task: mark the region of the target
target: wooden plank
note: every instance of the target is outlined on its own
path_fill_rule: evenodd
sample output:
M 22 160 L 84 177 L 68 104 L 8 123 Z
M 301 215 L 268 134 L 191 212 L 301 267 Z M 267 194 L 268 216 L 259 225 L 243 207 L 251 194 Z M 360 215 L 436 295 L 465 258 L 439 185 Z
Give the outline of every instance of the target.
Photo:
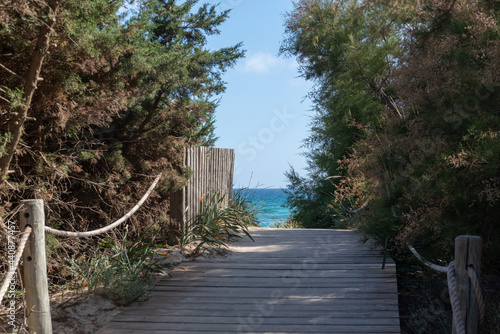
M 361 243 L 359 235 L 350 231 L 318 230 L 269 230 L 252 228 L 251 232 L 257 242 L 245 239 L 231 245 L 231 253 L 226 259 L 204 259 L 180 265 L 173 273 L 173 278 L 164 280 L 157 284 L 149 301 L 136 304 L 114 319 L 111 323 L 98 333 L 102 334 L 121 333 L 243 333 L 400 333 L 395 266 L 390 258 L 385 270 L 381 269 L 382 255 L 367 244 Z
M 398 309 L 397 300 L 393 301 L 388 298 L 384 298 L 367 300 L 362 298 L 340 299 L 308 298 L 288 298 L 286 299 L 282 298 L 277 301 L 274 301 L 268 297 L 248 297 L 237 300 L 233 298 L 215 297 L 210 299 L 197 297 L 186 297 L 166 298 L 165 295 L 159 296 L 156 295 L 147 302 L 148 306 L 142 306 L 145 308 L 165 308 L 167 303 L 172 303 L 176 309 L 196 309 L 202 307 L 207 308 L 218 307 L 222 309 L 229 310 L 238 305 L 243 304 L 250 310 L 255 305 L 279 305 L 279 310 L 289 305 L 296 313 L 300 313 L 298 309 L 308 309 L 315 305 L 320 305 L 325 310 L 349 310 L 353 312 L 372 310 L 380 307 L 384 307 L 388 310 L 393 310 L 397 315 Z
M 267 269 L 286 270 L 290 269 L 309 270 L 356 270 L 373 269 L 377 270 L 381 269 L 381 264 L 377 263 L 316 263 L 316 261 L 302 261 L 304 260 L 293 263 L 285 264 L 278 261 L 275 263 L 260 263 L 258 268 L 255 268 L 255 264 L 249 263 L 242 263 L 238 261 L 223 261 L 217 263 L 217 267 L 221 269 L 254 269 L 258 270 Z M 214 262 L 209 263 L 201 262 L 189 262 L 183 264 L 181 269 L 178 271 L 195 270 L 205 270 L 214 267 Z M 390 266 L 395 264 L 385 264 Z
M 270 333 L 274 332 L 291 333 L 316 333 L 320 332 L 331 333 L 383 333 L 387 334 L 394 333 L 400 333 L 399 325 L 327 325 L 299 324 L 291 325 L 283 324 L 277 325 L 260 323 L 260 319 L 256 319 L 257 325 L 245 323 L 243 318 L 241 324 L 204 324 L 182 323 L 158 323 L 136 322 L 124 322 L 118 323 L 114 328 L 116 333 L 124 333 L 122 329 L 135 329 L 139 333 L 150 333 L 154 330 L 161 330 L 165 333 L 170 333 L 174 332 L 183 333 L 188 332 L 203 333 L 206 331 L 211 331 L 220 333 Z M 100 334 L 109 334 L 110 332 L 105 330 L 97 332 Z
M 372 325 L 399 326 L 399 318 L 393 317 L 384 318 L 374 317 L 348 317 L 341 314 L 336 317 L 325 315 L 323 316 L 297 317 L 290 315 L 283 317 L 266 317 L 266 325 L 308 325 Z M 135 315 L 131 316 L 126 316 L 116 317 L 121 321 L 126 323 L 133 322 L 137 322 L 163 324 L 184 323 L 210 325 L 215 324 L 239 324 L 242 315 L 232 317 L 225 315 L 217 317 L 205 316 L 195 315 L 197 316 L 148 315 Z
M 215 334 L 219 334 L 223 333 L 226 334 L 235 332 L 226 331 L 224 332 L 218 331 L 210 331 L 206 330 L 202 331 L 193 331 L 183 330 L 179 331 L 171 330 L 148 330 L 147 334 L 175 334 L 192 333 Z M 137 334 L 139 331 L 132 329 L 118 329 L 116 330 L 106 331 L 106 334 Z M 261 334 L 303 334 L 303 332 L 287 331 L 288 332 L 274 331 L 254 331 L 251 333 Z M 356 332 L 361 334 L 368 333 L 399 333 L 399 331 L 396 332 L 392 331 L 385 331 L 374 332 L 374 330 L 370 328 L 364 329 L 360 329 L 360 331 Z M 333 333 L 338 334 L 353 334 L 352 329 L 348 328 L 341 330 L 343 328 L 338 328 Z M 316 331 L 315 334 L 332 334 L 331 331 L 325 331 L 320 332 Z M 245 333 L 241 331 L 237 333 Z
M 214 318 L 225 317 L 239 317 L 248 315 L 248 304 L 244 308 L 236 309 L 216 309 L 208 308 L 202 309 L 196 308 L 182 309 L 172 308 L 168 309 L 162 307 L 138 309 L 132 316 L 128 315 L 118 315 L 114 321 L 130 321 L 133 317 L 142 315 L 160 317 L 165 320 L 165 317 L 210 317 Z M 352 317 L 352 310 L 341 310 L 324 312 L 324 309 L 319 310 L 315 310 L 291 308 L 284 310 L 282 308 L 273 310 L 273 316 L 277 318 L 304 318 L 311 319 L 325 315 L 334 318 L 347 318 Z M 355 319 L 359 317 L 364 319 L 369 318 L 395 318 L 393 309 L 388 310 L 374 311 L 366 311 L 361 310 L 357 311 Z M 262 312 L 266 312 L 270 308 L 267 308 Z M 255 308 L 256 311 L 260 310 Z
M 351 300 L 345 303 L 339 303 L 336 301 L 313 299 L 309 299 L 307 307 L 299 300 L 281 300 L 278 307 L 276 307 L 277 303 L 267 298 L 244 298 L 237 300 L 226 298 L 218 298 L 205 302 L 200 302 L 191 298 L 186 298 L 182 304 L 176 304 L 169 302 L 165 302 L 165 298 L 154 297 L 147 301 L 138 303 L 127 310 L 127 314 L 139 314 L 143 312 L 153 312 L 161 310 L 168 312 L 172 312 L 182 310 L 188 310 L 193 311 L 197 310 L 204 311 L 208 310 L 229 312 L 234 311 L 240 311 L 251 312 L 275 306 L 274 310 L 288 313 L 301 317 L 303 311 L 312 312 L 318 314 L 325 312 L 346 312 L 356 316 L 364 312 L 374 312 L 387 311 L 392 312 L 393 316 L 397 314 L 398 305 L 397 302 L 387 300 L 366 302 Z
M 334 288 L 330 286 L 325 287 L 307 286 L 303 286 L 297 284 L 285 287 L 260 287 L 258 290 L 253 287 L 224 287 L 224 292 L 225 296 L 235 297 L 242 296 L 265 297 L 269 296 L 272 292 L 280 290 L 290 290 L 294 297 L 303 296 L 307 297 L 330 298 L 337 298 L 342 294 L 348 295 L 352 294 L 357 297 L 366 294 L 374 294 L 387 293 L 388 285 L 365 286 L 351 287 L 338 287 Z M 160 292 L 171 292 L 171 295 L 180 294 L 187 297 L 191 294 L 204 295 L 210 295 L 216 297 L 220 294 L 221 290 L 220 286 L 203 286 L 203 289 L 195 289 L 191 286 L 184 287 L 176 286 L 163 285 L 155 287 L 155 291 Z
M 179 331 L 171 330 L 148 330 L 147 334 L 178 334 L 191 333 L 214 334 L 221 334 L 221 331 L 209 331 L 205 330 L 201 331 L 193 331 L 183 330 Z M 139 330 L 133 329 L 119 329 L 113 330 L 111 329 L 102 334 L 137 334 Z M 275 334 L 304 334 L 301 332 L 290 331 L 286 332 L 274 331 L 273 332 L 267 331 L 255 331 L 252 333 Z M 335 334 L 353 334 L 352 328 L 347 328 L 341 332 L 341 328 L 337 328 Z M 376 333 L 370 327 L 364 330 L 360 328 L 357 333 L 363 334 L 364 333 Z M 331 331 L 320 332 L 316 331 L 315 334 L 332 334 Z M 377 333 L 399 333 L 399 331 L 395 332 L 382 332 Z M 232 333 L 227 331 L 223 333 L 225 334 Z
M 306 274 L 299 270 L 293 272 L 290 270 L 265 270 L 267 269 L 259 270 L 242 270 L 220 269 L 213 268 L 202 272 L 197 271 L 193 271 L 191 275 L 203 275 L 203 277 L 210 277 L 208 276 L 217 277 L 259 277 L 278 278 L 287 277 L 291 278 L 296 277 L 322 277 L 326 279 L 343 278 L 349 277 L 353 278 L 362 277 L 360 278 L 377 277 L 390 277 L 392 276 L 390 272 L 372 271 L 369 270 L 365 271 L 343 270 L 311 270 Z M 182 273 L 182 275 L 178 272 L 179 277 L 184 277 L 191 274 L 188 270 Z
M 280 287 L 284 284 L 278 281 L 274 283 L 262 282 L 268 279 L 260 278 L 260 281 L 255 282 L 255 279 L 249 280 L 226 280 L 210 281 L 206 282 L 201 280 L 197 281 L 173 281 L 167 285 L 163 284 L 158 284 L 159 290 L 161 286 L 178 287 L 239 287 L 254 288 L 258 287 L 267 288 L 273 288 Z M 316 283 L 310 283 L 304 280 L 297 283 L 297 287 L 316 288 L 328 287 L 333 289 L 342 288 L 353 288 L 360 287 L 385 289 L 385 291 L 393 291 L 395 282 L 379 283 L 366 282 L 366 281 L 361 282 L 357 281 L 352 283 L 346 282 L 339 283 L 335 282 L 330 283 L 326 282 Z

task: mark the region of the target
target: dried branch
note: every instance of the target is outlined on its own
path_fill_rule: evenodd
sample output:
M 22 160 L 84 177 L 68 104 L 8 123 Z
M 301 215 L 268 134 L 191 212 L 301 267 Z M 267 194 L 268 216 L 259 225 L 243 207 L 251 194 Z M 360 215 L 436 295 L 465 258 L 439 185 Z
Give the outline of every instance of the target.
M 382 88 L 377 86 L 373 81 L 371 84 L 370 82 L 370 88 L 385 102 L 387 107 L 394 112 L 402 119 L 404 118 L 393 98 L 387 95 Z
M 0 63 L 0 68 L 4 69 L 4 70 L 18 78 L 24 82 L 25 80 L 25 78 L 24 78 L 8 68 Z
M 0 100 L 2 100 L 10 104 L 11 104 L 11 101 L 1 96 L 0 95 Z

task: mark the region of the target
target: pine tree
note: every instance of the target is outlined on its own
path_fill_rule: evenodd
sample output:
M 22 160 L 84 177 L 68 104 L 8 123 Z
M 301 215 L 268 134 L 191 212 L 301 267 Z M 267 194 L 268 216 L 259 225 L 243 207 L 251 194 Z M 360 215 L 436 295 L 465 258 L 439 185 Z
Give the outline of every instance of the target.
M 221 76 L 244 55 L 240 44 L 212 51 L 207 46 L 207 36 L 220 34 L 219 26 L 229 17 L 229 11 L 219 11 L 218 7 L 193 1 L 156 0 L 135 2 L 96 0 L 84 2 L 72 0 L 63 1 L 52 16 L 56 18 L 45 55 L 42 72 L 31 102 L 26 99 L 21 77 L 26 77 L 38 34 L 49 27 L 45 24 L 47 7 L 40 1 L 22 3 L 14 1 L 0 8 L 0 64 L 19 75 L 5 74 L 0 93 L 2 146 L 0 168 L 9 172 L 2 189 L 2 211 L 23 198 L 43 198 L 47 203 L 49 223 L 71 229 L 87 230 L 122 215 L 147 187 L 152 177 L 160 173 L 165 176 L 155 198 L 156 204 L 146 215 L 132 218 L 131 233 L 157 220 L 168 226 L 168 190 L 184 185 L 190 173 L 184 169 L 182 159 L 183 148 L 188 145 L 211 145 L 215 142 L 214 123 L 217 100 L 226 88 Z M 30 121 L 17 134 L 12 126 L 16 121 L 11 115 Z M 27 114 L 17 113 L 16 108 L 26 108 Z M 20 144 L 15 144 L 15 137 L 20 133 Z

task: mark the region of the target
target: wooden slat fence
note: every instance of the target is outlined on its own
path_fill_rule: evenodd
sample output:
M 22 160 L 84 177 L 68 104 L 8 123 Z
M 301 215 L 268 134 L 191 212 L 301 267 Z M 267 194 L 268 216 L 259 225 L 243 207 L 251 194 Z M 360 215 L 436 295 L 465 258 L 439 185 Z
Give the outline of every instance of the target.
M 200 200 L 203 196 L 205 204 L 217 193 L 224 197 L 222 206 L 227 207 L 232 197 L 232 192 L 235 154 L 234 150 L 208 147 L 187 147 L 184 152 L 184 164 L 192 170 L 192 175 L 187 186 L 171 195 L 170 207 L 171 225 L 175 228 L 181 229 L 184 224 L 194 220 L 199 213 Z

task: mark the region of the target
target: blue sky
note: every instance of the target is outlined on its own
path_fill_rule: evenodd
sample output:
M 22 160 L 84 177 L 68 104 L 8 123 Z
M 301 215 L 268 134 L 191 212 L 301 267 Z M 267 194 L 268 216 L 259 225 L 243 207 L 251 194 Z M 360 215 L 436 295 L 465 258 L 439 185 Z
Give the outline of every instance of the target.
M 208 47 L 215 49 L 243 42 L 243 47 L 246 51 L 246 58 L 241 60 L 235 68 L 228 71 L 224 78 L 227 83 L 227 90 L 216 113 L 216 134 L 219 138 L 215 147 L 235 149 L 236 155 L 234 184 L 237 188 L 242 186 L 275 188 L 286 187 L 287 180 L 284 174 L 292 164 L 300 173 L 306 165 L 305 159 L 301 154 L 302 141 L 307 137 L 311 103 L 305 97 L 313 85 L 298 76 L 297 64 L 295 59 L 279 57 L 278 53 L 284 32 L 284 13 L 293 9 L 292 0 L 201 0 L 200 3 L 220 4 L 219 9 L 231 9 L 230 17 L 221 27 L 221 35 L 210 38 Z

